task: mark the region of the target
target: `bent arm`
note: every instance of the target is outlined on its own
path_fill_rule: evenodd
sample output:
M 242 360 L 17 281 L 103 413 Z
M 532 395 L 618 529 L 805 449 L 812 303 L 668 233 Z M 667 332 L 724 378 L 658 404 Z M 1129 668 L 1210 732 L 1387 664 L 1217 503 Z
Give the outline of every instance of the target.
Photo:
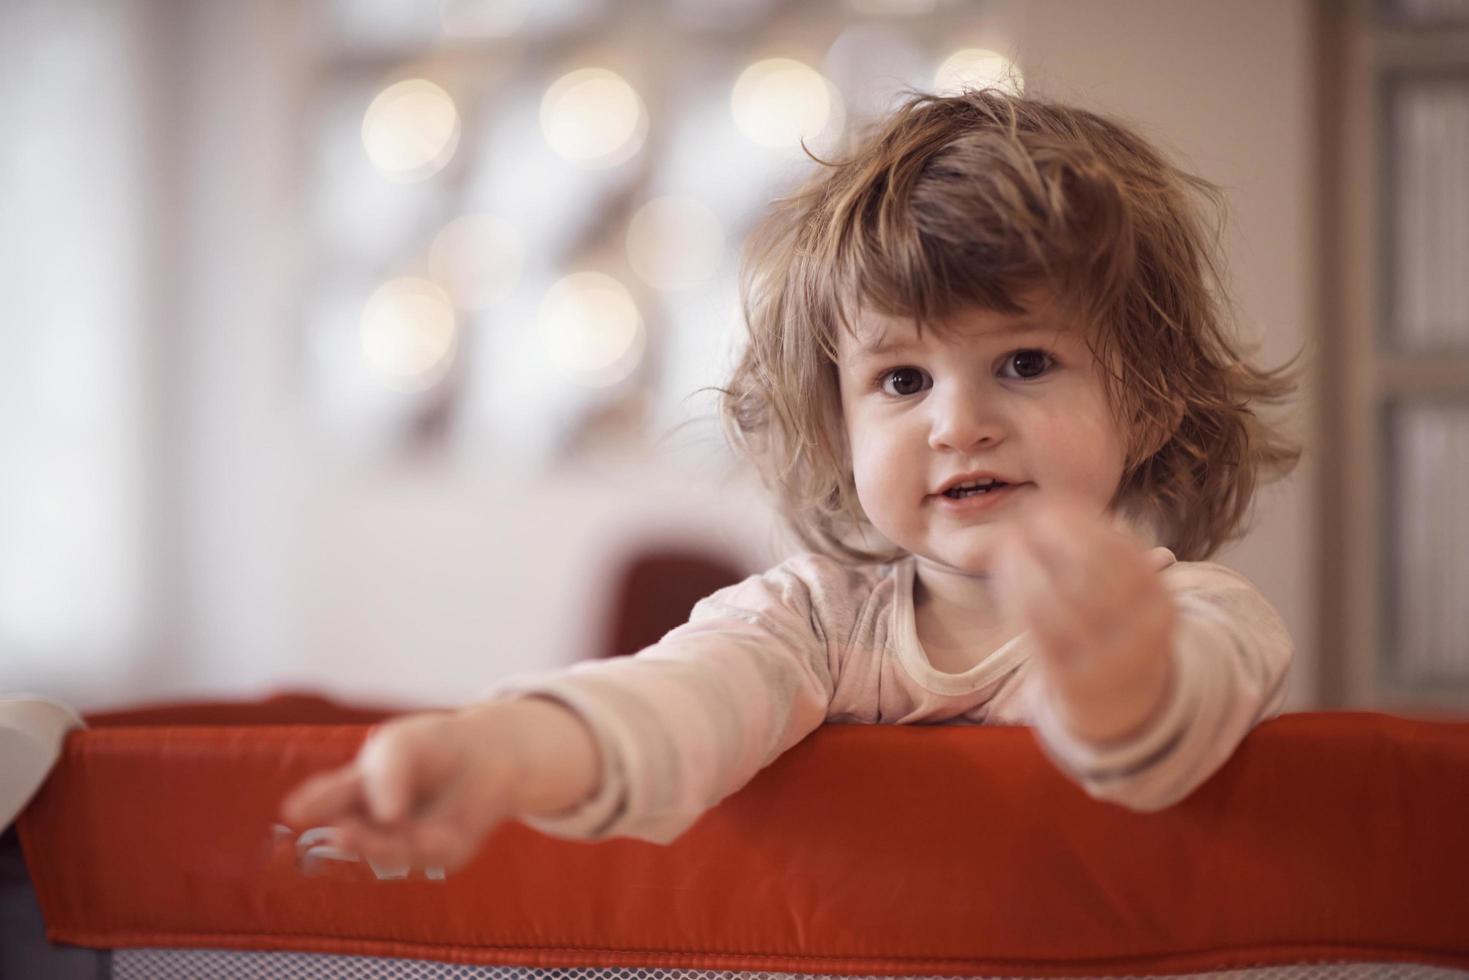
M 1255 724 L 1279 712 L 1284 700 L 1286 675 L 1293 652 L 1290 637 L 1278 614 L 1246 578 L 1215 563 L 1191 563 L 1168 577 L 1178 615 L 1173 635 L 1171 687 L 1150 722 L 1124 740 L 1095 744 L 1071 734 L 1042 695 L 1034 698 L 1035 729 L 1045 752 L 1092 796 L 1142 811 L 1159 810 L 1181 800 L 1220 769 Z

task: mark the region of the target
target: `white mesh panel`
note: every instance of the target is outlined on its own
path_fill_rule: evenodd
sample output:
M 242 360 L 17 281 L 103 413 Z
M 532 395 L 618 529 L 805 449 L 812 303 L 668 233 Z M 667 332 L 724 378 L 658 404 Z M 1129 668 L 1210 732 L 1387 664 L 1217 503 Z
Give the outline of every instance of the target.
M 241 952 L 222 950 L 128 949 L 114 952 L 113 980 L 209 980 L 214 977 L 235 980 L 475 980 L 894 980 L 890 977 L 703 970 L 619 968 L 565 968 L 547 969 L 460 965 L 423 960 L 274 952 Z M 1469 971 L 1400 963 L 1327 962 L 1141 977 L 1112 977 L 1107 980 L 1167 980 L 1168 976 L 1193 980 L 1466 980 Z M 911 980 L 965 980 L 964 978 L 911 978 Z M 1010 980 L 999 976 L 967 980 Z

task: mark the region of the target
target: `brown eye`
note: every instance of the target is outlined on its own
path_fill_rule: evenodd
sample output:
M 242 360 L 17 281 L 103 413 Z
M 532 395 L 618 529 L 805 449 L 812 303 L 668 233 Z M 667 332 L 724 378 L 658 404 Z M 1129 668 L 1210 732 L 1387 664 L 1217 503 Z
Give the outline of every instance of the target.
M 1007 357 L 1007 365 L 1013 365 L 1016 374 L 1023 379 L 1029 379 L 1037 377 L 1046 372 L 1051 366 L 1051 358 L 1045 351 L 1029 349 L 1015 352 Z
M 898 396 L 906 396 L 918 393 L 931 385 L 931 381 L 925 372 L 917 368 L 904 367 L 888 371 L 881 377 L 881 390 L 888 394 Z

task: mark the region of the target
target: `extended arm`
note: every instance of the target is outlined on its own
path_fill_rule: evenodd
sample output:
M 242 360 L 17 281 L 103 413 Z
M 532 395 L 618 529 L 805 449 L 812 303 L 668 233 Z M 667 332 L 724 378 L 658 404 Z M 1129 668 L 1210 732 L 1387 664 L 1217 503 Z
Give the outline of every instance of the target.
M 519 819 L 550 834 L 582 839 L 629 835 L 657 842 L 671 841 L 703 813 L 824 721 L 831 694 L 826 643 L 802 576 L 782 568 L 721 592 L 699 604 L 689 622 L 635 657 L 582 663 L 573 668 L 511 679 L 491 690 L 483 703 L 458 711 L 411 715 L 378 728 L 352 763 L 304 783 L 282 805 L 282 815 L 293 825 L 330 824 L 338 828 L 340 845 L 387 864 L 459 866 L 470 858 L 487 832 L 504 819 Z

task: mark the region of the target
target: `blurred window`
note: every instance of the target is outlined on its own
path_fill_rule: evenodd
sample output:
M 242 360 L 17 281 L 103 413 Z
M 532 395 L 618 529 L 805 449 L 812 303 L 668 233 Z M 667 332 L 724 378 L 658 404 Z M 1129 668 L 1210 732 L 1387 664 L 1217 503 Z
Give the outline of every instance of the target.
M 1337 663 L 1323 665 L 1326 704 L 1414 708 L 1460 707 L 1469 702 L 1469 416 L 1469 3 L 1464 0 L 1381 0 L 1377 3 L 1323 4 L 1328 40 L 1323 86 L 1333 104 L 1322 158 L 1336 170 L 1335 191 L 1323 216 L 1328 278 L 1323 346 L 1325 565 L 1322 649 L 1341 651 Z

